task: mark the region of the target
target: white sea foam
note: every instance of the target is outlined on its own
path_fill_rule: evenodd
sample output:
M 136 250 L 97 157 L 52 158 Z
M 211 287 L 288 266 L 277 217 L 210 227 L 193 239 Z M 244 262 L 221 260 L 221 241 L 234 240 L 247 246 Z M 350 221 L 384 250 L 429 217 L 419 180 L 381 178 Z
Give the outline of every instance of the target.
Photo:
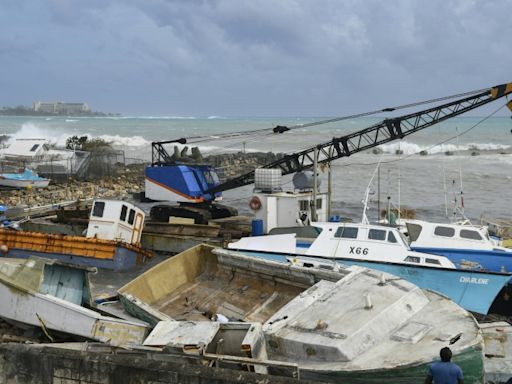
M 50 141 L 50 143 L 60 145 L 64 145 L 66 140 L 70 135 L 64 132 L 58 130 L 54 128 L 44 128 L 30 122 L 28 122 L 23 124 L 19 130 L 15 132 L 10 134 L 9 143 L 17 139 L 46 139 Z
M 147 140 L 140 136 L 134 136 L 128 137 L 117 135 L 101 135 L 97 137 L 108 142 L 115 146 L 132 147 L 138 147 L 150 145 L 150 141 Z M 92 137 L 89 134 L 88 137 Z
M 192 120 L 197 119 L 196 117 L 192 116 L 119 116 L 115 117 L 109 117 L 112 119 L 122 120 L 125 119 L 127 120 L 131 119 L 150 120 Z
M 447 144 L 443 144 L 435 146 L 421 146 L 417 144 L 405 141 L 397 143 L 385 144 L 378 147 L 385 153 L 389 153 L 393 154 L 398 153 L 399 149 L 405 155 L 409 155 L 418 154 L 422 151 L 426 151 L 430 154 L 436 154 L 449 152 L 466 151 L 470 150 L 485 151 L 506 150 L 511 148 L 512 146 L 492 143 L 471 143 L 463 145 Z

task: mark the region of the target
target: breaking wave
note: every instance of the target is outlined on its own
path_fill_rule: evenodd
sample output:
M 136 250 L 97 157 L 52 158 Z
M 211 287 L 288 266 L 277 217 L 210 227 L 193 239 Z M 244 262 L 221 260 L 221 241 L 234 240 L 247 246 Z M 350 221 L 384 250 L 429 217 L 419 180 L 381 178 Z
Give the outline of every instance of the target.
M 54 129 L 56 128 L 44 128 L 30 122 L 23 124 L 19 130 L 13 133 L 8 134 L 10 138 L 7 142 L 8 144 L 12 143 L 16 139 L 47 139 L 51 144 L 55 144 L 60 146 L 65 144 L 67 138 L 73 135 Z
M 101 135 L 96 137 L 103 140 L 104 140 L 110 143 L 115 146 L 130 147 L 137 147 L 146 146 L 151 144 L 151 142 L 145 139 L 141 136 L 136 136 L 126 137 L 118 135 Z M 91 135 L 87 135 L 88 137 L 92 137 Z
M 399 150 L 405 155 L 419 154 L 421 151 L 425 151 L 429 154 L 437 154 L 449 152 L 466 151 L 497 151 L 510 149 L 512 146 L 508 145 L 491 143 L 470 143 L 462 145 L 449 144 L 445 144 L 434 146 L 421 146 L 417 144 L 408 142 L 401 142 L 399 143 L 385 144 L 378 147 L 385 153 L 396 154 Z

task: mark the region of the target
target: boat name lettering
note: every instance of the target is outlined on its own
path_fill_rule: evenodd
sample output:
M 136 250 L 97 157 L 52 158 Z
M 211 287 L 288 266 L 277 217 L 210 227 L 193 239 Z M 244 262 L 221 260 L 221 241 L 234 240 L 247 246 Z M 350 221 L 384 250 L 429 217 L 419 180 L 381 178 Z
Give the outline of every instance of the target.
M 368 248 L 364 248 L 352 246 L 350 246 L 350 254 L 358 254 L 368 255 L 369 251 L 369 249 Z
M 488 284 L 489 279 L 485 278 L 479 278 L 473 277 L 461 276 L 460 278 L 460 282 L 463 283 L 477 284 L 486 285 Z

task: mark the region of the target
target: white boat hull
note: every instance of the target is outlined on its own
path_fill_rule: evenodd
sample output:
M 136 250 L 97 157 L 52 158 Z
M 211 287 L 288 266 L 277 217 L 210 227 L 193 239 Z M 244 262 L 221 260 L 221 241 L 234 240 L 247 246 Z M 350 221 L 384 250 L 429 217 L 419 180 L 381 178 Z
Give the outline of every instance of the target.
M 0 177 L 0 186 L 14 188 L 25 188 L 29 187 L 34 188 L 44 188 L 48 186 L 50 182 L 50 179 L 34 180 L 19 180 L 9 179 L 4 177 Z
M 52 296 L 35 292 L 28 292 L 17 288 L 7 283 L 0 281 L 0 317 L 10 320 L 46 329 L 51 337 L 52 331 L 56 331 L 70 334 L 115 345 L 141 345 L 146 333 L 146 325 L 103 316 L 94 311 Z

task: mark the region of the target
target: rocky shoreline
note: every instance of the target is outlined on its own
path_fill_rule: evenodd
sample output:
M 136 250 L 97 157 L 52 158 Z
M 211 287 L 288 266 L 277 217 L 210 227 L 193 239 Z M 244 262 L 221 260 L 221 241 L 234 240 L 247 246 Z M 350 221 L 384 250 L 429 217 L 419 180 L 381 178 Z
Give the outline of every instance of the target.
M 46 189 L 6 189 L 0 190 L 0 204 L 10 207 L 32 207 L 58 204 L 67 201 L 92 199 L 97 198 L 128 199 L 132 193 L 137 193 L 144 190 L 144 169 L 148 164 L 140 163 L 117 167 L 115 175 L 91 181 L 87 180 L 78 180 L 71 178 L 64 182 L 50 184 Z M 282 154 L 254 152 L 244 153 L 238 153 L 224 154 L 205 157 L 203 162 L 211 165 L 218 169 L 221 181 L 252 170 L 258 167 L 272 162 L 283 156 Z

